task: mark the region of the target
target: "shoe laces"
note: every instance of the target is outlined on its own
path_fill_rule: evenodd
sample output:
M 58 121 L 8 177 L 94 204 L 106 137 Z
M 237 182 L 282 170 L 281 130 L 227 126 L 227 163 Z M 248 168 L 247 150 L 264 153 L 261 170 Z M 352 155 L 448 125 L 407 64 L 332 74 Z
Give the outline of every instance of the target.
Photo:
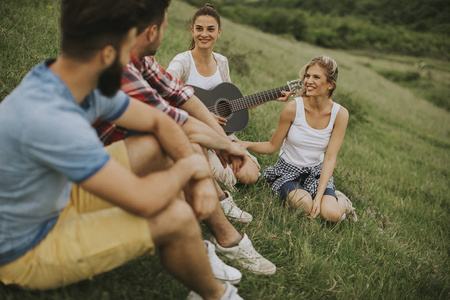
M 249 246 L 245 248 L 241 247 L 241 249 L 240 249 L 245 255 L 248 259 L 252 260 L 256 260 L 262 256 L 254 249 L 254 248 L 252 244 L 249 245 Z

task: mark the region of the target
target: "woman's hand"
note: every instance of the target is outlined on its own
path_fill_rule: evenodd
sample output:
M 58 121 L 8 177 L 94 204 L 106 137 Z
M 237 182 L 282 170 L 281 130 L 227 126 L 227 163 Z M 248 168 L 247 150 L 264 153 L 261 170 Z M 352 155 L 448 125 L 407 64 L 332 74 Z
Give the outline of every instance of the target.
M 211 113 L 218 123 L 219 125 L 224 126 L 226 125 L 227 121 L 228 120 L 215 114 L 211 112 Z
M 246 150 L 248 148 L 249 144 L 249 142 L 248 141 L 244 141 L 239 140 L 235 141 L 232 141 L 238 143 L 242 148 Z
M 295 90 L 295 89 L 294 87 L 291 91 L 287 92 L 283 90 L 282 92 L 281 90 L 281 92 L 283 96 L 283 97 L 276 98 L 275 100 L 278 101 L 282 102 L 286 102 L 294 92 Z
M 313 205 L 310 213 L 310 217 L 315 218 L 319 215 L 320 215 L 321 197 L 320 199 L 316 198 L 313 201 Z

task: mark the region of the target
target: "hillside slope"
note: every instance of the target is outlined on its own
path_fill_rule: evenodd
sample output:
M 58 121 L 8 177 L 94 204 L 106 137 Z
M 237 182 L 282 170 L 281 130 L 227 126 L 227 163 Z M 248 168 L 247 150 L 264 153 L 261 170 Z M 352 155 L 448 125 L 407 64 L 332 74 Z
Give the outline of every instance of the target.
M 450 86 L 450 63 L 435 60 L 335 51 L 321 48 L 280 36 L 271 35 L 223 19 L 223 31 L 215 50 L 228 57 L 233 81 L 245 95 L 278 87 L 297 77 L 301 67 L 313 57 L 323 54 L 332 56 L 339 64 L 340 72 L 335 100 L 350 111 L 350 122 L 334 175 L 338 189 L 348 195 L 357 209 L 358 223 L 347 222 L 331 225 L 319 220 L 309 220 L 300 213 L 285 208 L 271 194 L 264 179 L 250 187 L 242 187 L 232 193 L 236 203 L 255 217 L 250 224 L 234 224 L 239 231 L 247 233 L 258 251 L 277 265 L 277 273 L 272 277 L 259 276 L 246 272 L 239 286 L 240 295 L 245 299 L 446 299 L 450 296 L 449 265 L 450 242 L 449 215 L 450 120 L 449 112 L 434 105 L 414 91 L 384 78 L 379 71 L 416 72 L 429 80 L 430 86 L 424 88 L 424 93 L 431 93 L 431 84 Z M 8 1 L 0 2 L 0 100 L 11 92 L 28 70 L 41 61 L 58 54 L 57 6 L 60 0 L 46 0 L 42 2 Z M 0 285 L 0 299 L 184 299 L 189 291 L 164 271 L 156 255 L 140 259 L 114 271 L 55 291 L 31 292 Z M 188 50 L 190 19 L 195 9 L 181 1 L 172 1 L 167 28 L 156 58 L 165 68 L 177 53 Z M 250 111 L 250 125 L 238 134 L 241 139 L 268 140 L 274 131 L 283 103 L 269 102 Z M 277 161 L 277 155 L 257 155 L 263 169 Z M 202 226 L 206 239 L 211 234 Z

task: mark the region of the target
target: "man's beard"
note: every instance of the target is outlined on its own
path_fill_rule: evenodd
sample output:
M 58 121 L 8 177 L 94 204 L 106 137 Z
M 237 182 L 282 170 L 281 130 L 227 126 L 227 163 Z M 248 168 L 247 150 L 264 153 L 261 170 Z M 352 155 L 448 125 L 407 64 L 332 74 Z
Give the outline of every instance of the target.
M 118 55 L 113 63 L 113 64 L 106 69 L 100 74 L 97 87 L 102 94 L 107 97 L 111 97 L 115 95 L 121 86 L 121 79 L 123 68 L 119 60 Z

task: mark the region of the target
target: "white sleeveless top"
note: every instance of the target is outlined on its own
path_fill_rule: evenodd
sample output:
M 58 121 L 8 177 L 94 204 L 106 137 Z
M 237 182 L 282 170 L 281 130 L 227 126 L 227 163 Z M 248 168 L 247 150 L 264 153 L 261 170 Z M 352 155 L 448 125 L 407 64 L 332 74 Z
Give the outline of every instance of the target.
M 338 104 L 333 102 L 331 117 L 328 126 L 324 129 L 318 130 L 309 126 L 306 121 L 303 99 L 299 97 L 295 99 L 297 105 L 295 119 L 290 128 L 281 148 L 279 156 L 283 158 L 287 162 L 300 168 L 316 166 L 322 162 L 324 157 L 324 153 L 327 149 L 337 114 L 341 106 Z
M 191 61 L 190 66 L 190 71 L 188 80 L 184 83 L 187 85 L 196 86 L 206 90 L 211 90 L 221 83 L 223 82 L 221 75 L 219 71 L 219 68 L 217 68 L 215 74 L 211 76 L 207 77 L 205 77 L 199 74 L 196 67 L 194 60 L 192 56 L 191 51 L 188 51 L 189 57 Z

